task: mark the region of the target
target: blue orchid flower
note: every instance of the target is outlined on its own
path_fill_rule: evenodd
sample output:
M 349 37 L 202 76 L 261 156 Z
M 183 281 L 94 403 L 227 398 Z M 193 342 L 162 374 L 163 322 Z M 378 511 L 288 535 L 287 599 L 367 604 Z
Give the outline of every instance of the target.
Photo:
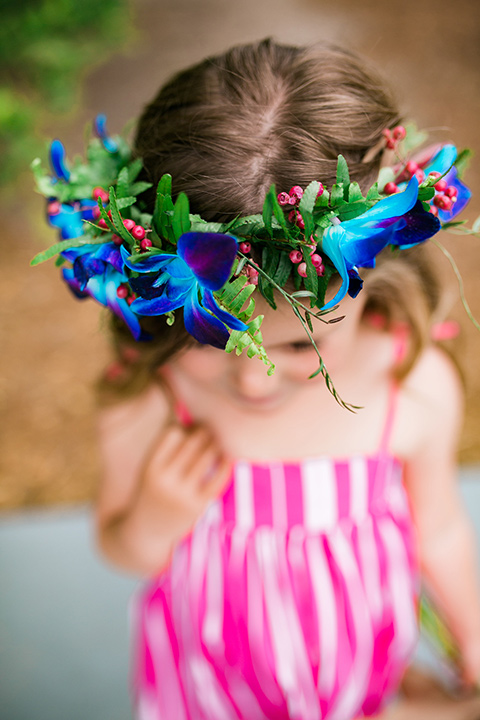
M 468 202 L 471 196 L 471 192 L 467 186 L 459 179 L 457 169 L 453 165 L 457 157 L 457 148 L 453 145 L 449 144 L 442 147 L 423 168 L 426 175 L 432 172 L 437 172 L 443 175 L 449 168 L 451 168 L 444 178 L 448 186 L 452 186 L 456 188 L 457 192 L 457 198 L 449 211 L 438 208 L 438 217 L 443 222 L 451 221 L 455 217 L 462 211 Z
M 112 242 L 99 244 L 85 245 L 63 251 L 61 255 L 72 263 L 72 268 L 63 269 L 63 278 L 78 298 L 91 297 L 104 306 L 110 309 L 127 324 L 135 340 L 145 340 L 149 338 L 141 328 L 137 315 L 132 310 L 126 298 L 119 296 L 117 291 L 120 286 L 128 284 L 128 279 L 123 271 L 123 262 L 119 247 Z
M 398 246 L 403 249 L 416 245 L 431 237 L 441 229 L 440 221 L 432 214 L 424 210 L 422 203 L 418 201 L 418 181 L 414 176 L 404 191 L 390 196 L 381 200 L 369 210 L 356 218 L 339 223 L 328 228 L 323 235 L 322 248 L 335 266 L 341 277 L 343 283 L 334 298 L 323 306 L 321 310 L 329 310 L 339 303 L 348 292 L 354 298 L 361 289 L 362 283 L 356 267 L 374 267 L 376 255 L 389 244 Z
M 224 349 L 229 336 L 228 328 L 244 331 L 248 329 L 247 325 L 234 316 L 219 307 L 212 293 L 221 289 L 229 279 L 237 250 L 237 240 L 233 236 L 214 233 L 188 232 L 180 236 L 177 246 L 177 254 L 150 253 L 145 258 L 136 262 L 130 261 L 128 251 L 122 246 L 121 251 L 124 264 L 136 274 L 129 279 L 130 285 L 139 296 L 132 304 L 131 309 L 140 315 L 154 316 L 161 315 L 182 307 L 184 311 L 184 322 L 186 330 L 200 343 Z

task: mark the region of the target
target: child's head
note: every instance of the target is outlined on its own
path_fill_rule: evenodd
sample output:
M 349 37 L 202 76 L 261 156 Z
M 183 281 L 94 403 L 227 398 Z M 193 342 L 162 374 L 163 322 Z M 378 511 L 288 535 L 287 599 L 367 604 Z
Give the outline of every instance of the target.
M 335 181 L 338 154 L 342 154 L 347 161 L 351 177 L 365 190 L 376 180 L 383 157 L 382 132 L 400 122 L 399 112 L 386 85 L 355 56 L 341 49 L 327 45 L 302 48 L 280 45 L 266 39 L 259 43 L 238 47 L 181 72 L 166 84 L 139 120 L 134 152 L 142 159 L 145 179 L 156 185 L 164 173 L 171 173 L 175 193 L 187 192 L 191 210 L 209 221 L 227 222 L 236 217 L 261 212 L 266 191 L 273 183 L 279 191 L 298 185 L 305 187 L 314 179 L 331 187 Z M 383 314 L 389 324 L 398 320 L 406 321 L 412 329 L 411 351 L 402 369 L 406 373 L 426 339 L 429 321 L 439 299 L 439 287 L 422 247 L 395 255 L 388 249 L 363 289 L 362 307 Z M 171 328 L 162 316 L 145 319 L 142 323 L 155 338 L 153 342 L 139 345 L 140 357 L 134 368 L 132 387 L 145 383 L 157 367 L 194 342 L 179 319 Z M 120 352 L 128 341 L 128 332 L 113 318 Z M 154 197 L 152 193 L 149 211 L 153 210 Z

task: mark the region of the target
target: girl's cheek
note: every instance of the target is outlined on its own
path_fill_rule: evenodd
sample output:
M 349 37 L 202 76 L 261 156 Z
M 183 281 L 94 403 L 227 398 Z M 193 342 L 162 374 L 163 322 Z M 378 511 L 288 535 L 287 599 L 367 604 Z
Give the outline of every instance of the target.
M 208 346 L 199 348 L 193 348 L 188 350 L 177 359 L 176 364 L 188 375 L 201 381 L 205 381 L 220 376 L 224 370 L 225 358 L 225 352 Z

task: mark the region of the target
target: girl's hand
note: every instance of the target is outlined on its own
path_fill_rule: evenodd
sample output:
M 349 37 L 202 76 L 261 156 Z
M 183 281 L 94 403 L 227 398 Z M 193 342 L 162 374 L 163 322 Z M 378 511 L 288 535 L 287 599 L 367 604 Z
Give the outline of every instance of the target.
M 147 462 L 129 513 L 128 532 L 139 556 L 143 558 L 147 572 L 159 570 L 165 562 L 174 546 L 192 527 L 211 501 L 218 496 L 228 477 L 230 464 L 207 429 L 203 427 L 186 428 L 174 423 L 166 428 Z
M 103 410 L 99 419 L 99 436 L 103 470 L 96 506 L 97 537 L 100 547 L 109 560 L 124 569 L 143 575 L 155 573 L 167 562 L 173 547 L 190 529 L 212 499 L 219 494 L 228 477 L 230 463 L 207 428 L 193 427 L 185 428 L 177 423 L 172 424 L 169 403 L 159 388 L 151 387 L 149 391 L 117 406 Z

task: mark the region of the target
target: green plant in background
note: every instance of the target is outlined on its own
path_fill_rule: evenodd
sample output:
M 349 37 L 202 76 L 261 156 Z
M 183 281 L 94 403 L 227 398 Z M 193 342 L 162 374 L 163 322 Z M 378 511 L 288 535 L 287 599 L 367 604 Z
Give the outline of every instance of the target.
M 41 129 L 53 115 L 65 113 L 72 109 L 79 93 L 82 74 L 91 66 L 104 61 L 112 53 L 125 46 L 130 30 L 129 0 L 26 0 L 1 0 L 0 45 L 0 151 L 2 159 L 0 166 L 0 185 L 13 180 L 21 170 L 27 167 L 32 156 L 38 154 L 42 146 Z

